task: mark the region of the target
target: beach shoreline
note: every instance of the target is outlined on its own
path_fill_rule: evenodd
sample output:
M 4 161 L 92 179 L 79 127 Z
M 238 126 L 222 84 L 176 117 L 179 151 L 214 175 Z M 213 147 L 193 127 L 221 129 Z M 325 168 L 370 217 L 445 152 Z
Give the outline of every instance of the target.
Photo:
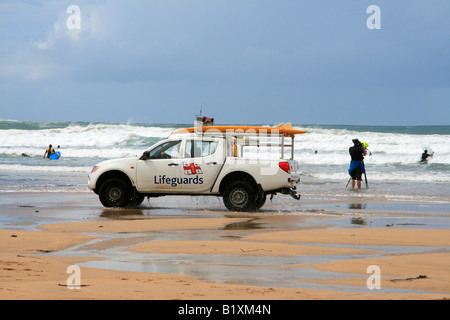
M 284 198 L 265 205 L 262 212 L 246 214 L 229 212 L 224 208 L 219 199 L 171 197 L 154 199 L 138 208 L 104 209 L 94 194 L 89 192 L 48 193 L 44 192 L 0 193 L 0 235 L 2 242 L 0 253 L 0 300 L 42 299 L 65 299 L 233 300 L 296 300 L 300 299 L 403 300 L 450 299 L 449 255 L 450 215 L 440 208 L 440 204 L 390 201 L 385 199 L 363 199 L 350 195 L 346 198 L 326 200 L 308 194 L 298 203 Z M 71 288 L 66 284 L 69 278 L 68 267 L 74 265 L 80 266 L 80 288 Z M 369 277 L 377 275 L 366 271 L 374 265 L 380 268 L 380 289 L 370 288 Z

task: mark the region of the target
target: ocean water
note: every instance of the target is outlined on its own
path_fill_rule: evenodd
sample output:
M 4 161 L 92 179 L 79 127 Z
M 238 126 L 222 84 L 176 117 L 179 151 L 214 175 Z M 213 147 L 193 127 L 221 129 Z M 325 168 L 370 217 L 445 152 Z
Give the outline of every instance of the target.
M 418 198 L 446 202 L 450 201 L 450 126 L 358 126 L 336 125 L 293 125 L 297 129 L 307 130 L 306 134 L 298 135 L 295 140 L 295 158 L 301 165 L 303 192 L 312 195 L 338 196 L 348 194 L 349 190 L 346 186 L 349 176 L 347 172 L 350 160 L 348 149 L 352 144 L 352 139 L 356 138 L 369 144 L 365 161 L 369 189 L 360 192 L 362 197 L 378 196 L 402 199 L 414 199 Z M 73 192 L 87 191 L 87 176 L 94 165 L 106 159 L 139 155 L 151 145 L 165 138 L 175 129 L 192 126 L 194 124 L 118 124 L 75 122 L 54 122 L 46 123 L 0 120 L 0 192 L 23 191 Z M 48 144 L 55 146 L 61 145 L 62 158 L 55 161 L 42 158 Z M 426 164 L 419 163 L 424 144 L 430 146 L 435 153 Z M 279 157 L 278 151 L 270 148 L 270 154 L 264 153 L 264 156 Z

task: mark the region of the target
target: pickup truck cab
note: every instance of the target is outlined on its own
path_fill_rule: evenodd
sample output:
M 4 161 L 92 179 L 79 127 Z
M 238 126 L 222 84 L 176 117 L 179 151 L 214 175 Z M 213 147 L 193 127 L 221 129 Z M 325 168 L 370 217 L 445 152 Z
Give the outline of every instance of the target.
M 299 163 L 293 159 L 294 133 L 285 133 L 286 130 L 275 130 L 267 127 L 277 133 L 275 137 L 284 141 L 276 147 L 281 147 L 284 154 L 284 147 L 292 147 L 291 159 L 271 159 L 247 158 L 242 155 L 245 147 L 261 147 L 264 143 L 259 140 L 249 141 L 249 137 L 262 138 L 261 129 L 249 130 L 256 127 L 207 126 L 203 120 L 200 125 L 184 130 L 174 131 L 168 138 L 153 145 L 140 156 L 104 161 L 93 168 L 88 179 L 88 187 L 99 195 L 100 202 L 106 207 L 124 207 L 128 205 L 139 205 L 145 197 L 156 197 L 168 195 L 207 195 L 222 196 L 226 207 L 233 211 L 256 211 L 264 205 L 267 195 L 274 195 L 279 192 L 290 195 L 297 200 L 301 197 L 296 194 L 296 188 L 300 181 Z M 291 146 L 284 145 L 285 136 L 292 138 Z M 292 130 L 287 132 L 303 133 L 303 131 Z

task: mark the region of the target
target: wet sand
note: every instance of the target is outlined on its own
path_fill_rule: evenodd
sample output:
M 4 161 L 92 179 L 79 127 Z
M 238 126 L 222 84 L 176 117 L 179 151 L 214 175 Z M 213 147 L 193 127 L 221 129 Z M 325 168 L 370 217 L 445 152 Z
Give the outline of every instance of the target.
M 115 209 L 104 209 L 92 193 L 1 193 L 0 198 L 0 299 L 81 299 L 250 300 L 347 299 L 355 300 L 390 299 L 450 299 L 450 214 L 442 209 L 442 203 L 396 203 L 381 199 L 363 199 L 365 206 L 360 206 L 362 200 L 351 198 L 325 201 L 312 196 L 298 202 L 286 197 L 266 204 L 261 212 L 248 214 L 234 213 L 226 210 L 219 199 L 208 198 L 172 197 L 153 199 L 139 208 Z M 75 288 L 67 281 L 72 274 L 68 269 L 72 264 L 80 267 L 80 286 Z M 380 289 L 368 287 L 368 281 L 375 274 L 367 268 L 374 265 L 380 269 Z M 382 209 L 370 204 L 383 205 Z

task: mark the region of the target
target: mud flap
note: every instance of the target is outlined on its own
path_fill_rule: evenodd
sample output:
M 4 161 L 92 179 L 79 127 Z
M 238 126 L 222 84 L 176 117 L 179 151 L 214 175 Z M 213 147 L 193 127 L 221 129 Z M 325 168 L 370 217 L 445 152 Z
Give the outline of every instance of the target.
M 257 184 L 257 199 L 262 199 L 264 196 L 264 192 L 262 188 L 261 184 Z

